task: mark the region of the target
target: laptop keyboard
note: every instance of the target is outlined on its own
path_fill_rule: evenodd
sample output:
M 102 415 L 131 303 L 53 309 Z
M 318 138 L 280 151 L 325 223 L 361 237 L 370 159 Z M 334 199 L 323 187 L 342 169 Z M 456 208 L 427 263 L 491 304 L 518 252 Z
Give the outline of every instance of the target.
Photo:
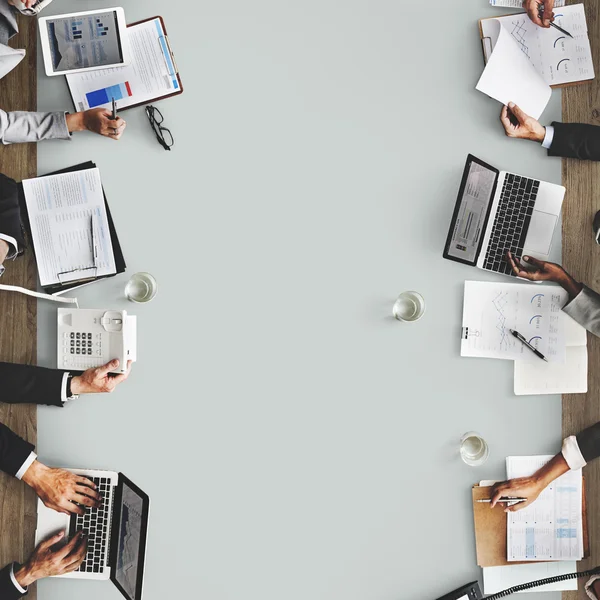
M 540 182 L 513 174 L 508 174 L 505 178 L 484 263 L 484 269 L 515 276 L 506 256 L 508 249 L 516 257 L 521 258 Z
M 99 508 L 85 507 L 85 515 L 71 515 L 69 534 L 70 539 L 77 531 L 84 531 L 88 536 L 88 550 L 85 559 L 76 572 L 97 573 L 102 573 L 106 565 L 108 548 L 110 520 L 109 508 L 114 487 L 108 478 L 89 477 L 97 486 L 97 490 L 102 498 L 102 503 Z

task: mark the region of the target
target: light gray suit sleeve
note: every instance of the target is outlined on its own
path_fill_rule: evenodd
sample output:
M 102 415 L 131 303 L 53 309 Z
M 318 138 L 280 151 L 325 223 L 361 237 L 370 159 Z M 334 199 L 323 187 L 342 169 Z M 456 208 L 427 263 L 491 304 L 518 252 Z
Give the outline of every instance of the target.
M 600 337 L 600 295 L 584 285 L 582 291 L 570 302 L 562 309 L 566 313 L 586 329 L 596 335 Z
M 6 112 L 0 109 L 0 140 L 3 144 L 7 144 L 27 142 L 36 142 L 47 139 L 70 139 L 71 137 L 66 124 L 66 117 L 64 112 L 40 113 L 42 112 Z
M 16 20 L 15 12 L 14 8 L 7 4 L 7 0 L 0 0 L 0 17 L 2 17 L 0 25 L 0 44 L 7 44 L 8 40 L 18 32 L 18 26 Z

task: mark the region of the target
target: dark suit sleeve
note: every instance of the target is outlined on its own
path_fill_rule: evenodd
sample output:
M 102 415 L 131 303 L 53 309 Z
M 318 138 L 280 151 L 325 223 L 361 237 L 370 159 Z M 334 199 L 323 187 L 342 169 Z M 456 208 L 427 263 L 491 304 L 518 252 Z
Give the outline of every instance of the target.
M 61 395 L 64 371 L 33 366 L 12 364 L 0 362 L 0 400 L 7 403 L 21 403 L 44 404 L 58 406 L 62 406 Z
M 15 476 L 18 472 L 34 449 L 34 446 L 17 435 L 5 425 L 0 422 L 0 469 L 10 475 Z
M 568 158 L 579 158 L 577 159 L 600 161 L 600 126 L 573 123 L 569 124 L 553 122 L 554 134 L 551 146 L 548 151 L 548 156 L 558 156 Z
M 584 430 L 576 436 L 578 446 L 582 455 L 586 462 L 586 463 L 600 456 L 600 421 L 594 425 Z
M 0 598 L 3 600 L 17 600 L 25 596 L 15 587 L 15 586 L 11 579 L 10 575 L 12 564 L 9 564 L 0 571 Z
M 0 233 L 7 235 L 15 239 L 18 245 L 19 252 L 22 252 L 24 245 L 23 229 L 21 224 L 18 194 L 18 188 L 16 182 L 0 173 Z

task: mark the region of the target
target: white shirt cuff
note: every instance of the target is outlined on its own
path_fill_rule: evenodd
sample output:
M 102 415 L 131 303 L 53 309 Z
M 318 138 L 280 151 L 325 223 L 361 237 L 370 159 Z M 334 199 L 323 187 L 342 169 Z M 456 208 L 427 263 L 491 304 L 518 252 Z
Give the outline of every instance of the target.
M 11 566 L 10 575 L 11 580 L 16 589 L 22 594 L 26 594 L 27 592 L 27 588 L 23 588 L 18 582 L 15 577 L 14 572 L 14 562 Z
M 9 259 L 16 258 L 18 251 L 18 246 L 16 240 L 10 236 L 0 233 L 0 238 L 9 244 L 13 248 L 9 248 L 9 251 L 7 257 Z
M 576 436 L 570 436 L 563 441 L 562 454 L 570 469 L 575 470 L 582 468 L 587 464 L 581 452 L 577 442 Z
M 550 149 L 551 146 L 553 141 L 554 133 L 554 127 L 550 125 L 549 125 L 545 127 L 545 135 L 544 139 L 542 143 L 542 147 L 546 149 Z
M 599 600 L 596 596 L 591 588 L 592 584 L 597 580 L 600 579 L 600 575 L 593 575 L 588 581 L 585 585 L 585 589 L 587 596 L 593 600 Z
M 24 475 L 33 462 L 37 459 L 37 455 L 33 452 L 32 451 L 19 470 L 16 474 L 15 477 L 20 480 L 21 480 Z
M 67 396 L 67 384 L 69 373 L 65 372 L 63 377 L 61 389 L 61 402 L 66 403 L 69 399 Z

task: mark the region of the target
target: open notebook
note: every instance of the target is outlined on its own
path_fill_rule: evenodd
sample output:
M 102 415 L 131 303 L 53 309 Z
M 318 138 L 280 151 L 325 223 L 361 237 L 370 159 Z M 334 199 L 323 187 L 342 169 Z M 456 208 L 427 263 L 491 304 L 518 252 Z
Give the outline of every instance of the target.
M 475 88 L 504 104 L 514 102 L 528 114 L 538 119 L 547 105 L 551 95 L 551 86 L 560 86 L 594 79 L 594 69 L 583 3 L 555 9 L 555 23 L 570 33 L 574 38 L 566 36 L 555 28 L 541 28 L 534 24 L 525 13 L 480 20 L 480 30 L 486 67 Z
M 566 347 L 566 362 L 562 364 L 553 363 L 551 364 L 540 361 L 532 362 L 514 361 L 514 394 L 522 395 L 577 393 L 587 393 L 588 368 L 587 331 L 564 312 L 563 317 Z

